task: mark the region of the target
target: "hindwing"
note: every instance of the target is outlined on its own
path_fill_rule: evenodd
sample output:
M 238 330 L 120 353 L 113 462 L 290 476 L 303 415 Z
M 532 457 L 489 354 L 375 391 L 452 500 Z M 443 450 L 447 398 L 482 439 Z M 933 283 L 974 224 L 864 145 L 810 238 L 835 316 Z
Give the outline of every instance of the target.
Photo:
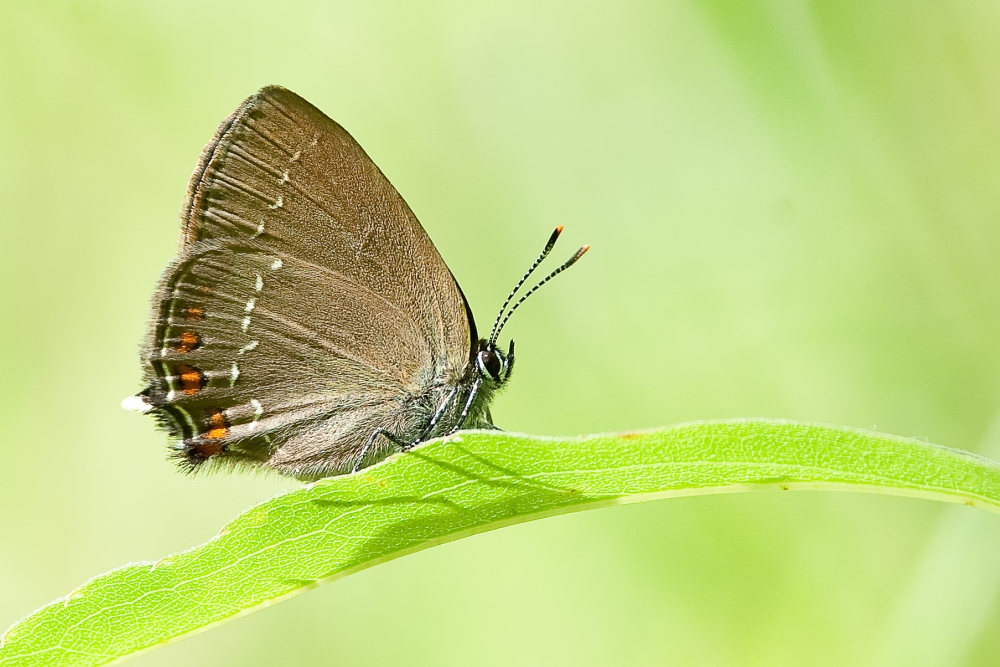
M 406 433 L 419 430 L 418 422 L 429 408 L 420 408 L 440 380 L 434 373 L 432 348 L 411 316 L 351 277 L 252 242 L 209 240 L 190 245 L 167 271 L 154 298 L 158 321 L 149 334 L 143 352 L 147 389 L 144 397 L 171 435 L 181 441 L 176 448 L 180 460 L 192 466 L 214 457 L 229 464 L 269 463 L 280 449 L 306 432 L 314 435 L 309 455 L 289 448 L 273 462 L 295 460 L 305 472 L 318 451 L 326 452 L 327 473 L 354 465 L 349 455 L 356 452 L 376 427 L 390 424 Z

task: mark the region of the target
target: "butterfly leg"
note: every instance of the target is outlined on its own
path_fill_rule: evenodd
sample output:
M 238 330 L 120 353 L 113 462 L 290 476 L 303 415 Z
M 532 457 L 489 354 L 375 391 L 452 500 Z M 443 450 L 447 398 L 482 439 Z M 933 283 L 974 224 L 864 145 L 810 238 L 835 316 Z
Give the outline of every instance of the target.
M 454 400 L 458 391 L 457 386 L 448 395 L 438 408 L 427 425 L 419 436 L 412 442 L 403 441 L 399 437 L 380 427 L 371 434 L 362 450 L 352 471 L 356 472 L 360 469 L 365 458 L 371 449 L 377 437 L 383 435 L 405 452 L 426 440 Z M 477 394 L 482 380 L 477 380 L 472 389 L 458 421 L 458 427 L 454 428 L 445 435 L 449 435 L 458 429 L 465 420 L 470 409 L 472 401 Z
M 409 449 L 429 438 L 434 429 L 441 419 L 447 409 L 452 403 L 459 388 L 455 386 L 438 408 L 426 427 L 416 439 L 406 447 L 403 448 L 403 452 Z
M 467 398 L 464 406 L 454 427 L 449 431 L 448 436 L 460 429 L 468 416 L 472 405 L 475 399 L 478 394 L 483 380 L 481 378 L 477 378 L 472 387 Z
M 372 447 L 377 437 L 382 435 L 398 446 L 404 452 L 407 448 L 407 443 L 388 431 L 380 427 L 374 430 L 369 437 L 358 458 L 351 472 L 356 472 L 361 468 L 365 458 Z

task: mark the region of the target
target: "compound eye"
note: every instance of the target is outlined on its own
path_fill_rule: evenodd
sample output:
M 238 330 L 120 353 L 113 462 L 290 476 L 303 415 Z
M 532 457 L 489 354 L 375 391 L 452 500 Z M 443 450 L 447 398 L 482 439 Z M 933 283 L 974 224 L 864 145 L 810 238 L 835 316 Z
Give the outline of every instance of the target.
M 491 375 L 494 380 L 499 381 L 502 367 L 502 363 L 499 357 L 495 351 L 491 349 L 480 351 L 480 359 L 482 367 Z

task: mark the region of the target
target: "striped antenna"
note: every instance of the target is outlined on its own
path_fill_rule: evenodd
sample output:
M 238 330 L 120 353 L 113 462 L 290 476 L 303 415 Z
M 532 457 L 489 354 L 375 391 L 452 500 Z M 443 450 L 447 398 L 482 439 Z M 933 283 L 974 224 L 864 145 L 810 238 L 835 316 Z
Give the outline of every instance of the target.
M 562 265 L 538 283 L 521 297 L 510 310 L 499 324 L 498 328 L 495 326 L 489 342 L 494 345 L 497 338 L 505 325 L 515 311 L 526 299 L 543 285 L 560 273 L 567 269 L 575 263 L 589 250 L 590 246 L 586 245 L 582 247 Z
M 499 334 L 498 326 L 500 326 L 500 322 L 506 308 L 518 291 L 535 270 L 551 251 L 563 229 L 562 224 L 555 228 L 541 253 L 509 294 L 498 313 L 489 339 L 492 343 Z

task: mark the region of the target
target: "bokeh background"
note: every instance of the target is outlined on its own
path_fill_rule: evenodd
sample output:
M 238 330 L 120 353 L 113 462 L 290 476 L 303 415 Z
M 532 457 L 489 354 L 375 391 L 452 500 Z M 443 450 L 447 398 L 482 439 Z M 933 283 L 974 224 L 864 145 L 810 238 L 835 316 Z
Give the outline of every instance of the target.
M 1000 6 L 988 0 L 790 2 L 759 0 L 341 2 L 2 0 L 0 9 L 0 626 L 4 627 L 97 574 L 130 561 L 150 560 L 204 541 L 237 512 L 295 483 L 251 475 L 186 479 L 165 462 L 165 439 L 148 419 L 120 410 L 119 401 L 139 386 L 138 349 L 153 285 L 175 248 L 178 209 L 201 147 L 224 117 L 259 86 L 278 82 L 302 94 L 350 130 L 413 206 L 485 323 L 556 223 L 566 226 L 561 256 L 586 241 L 592 254 L 521 310 L 507 331 L 518 340 L 518 374 L 493 413 L 507 429 L 554 435 L 630 429 L 704 418 L 769 416 L 828 422 L 915 436 L 1000 457 Z M 378 665 L 997 665 L 1000 661 L 1000 518 L 964 508 L 882 496 L 806 492 L 689 498 L 607 509 L 502 529 L 379 566 L 135 660 L 138 666 Z

